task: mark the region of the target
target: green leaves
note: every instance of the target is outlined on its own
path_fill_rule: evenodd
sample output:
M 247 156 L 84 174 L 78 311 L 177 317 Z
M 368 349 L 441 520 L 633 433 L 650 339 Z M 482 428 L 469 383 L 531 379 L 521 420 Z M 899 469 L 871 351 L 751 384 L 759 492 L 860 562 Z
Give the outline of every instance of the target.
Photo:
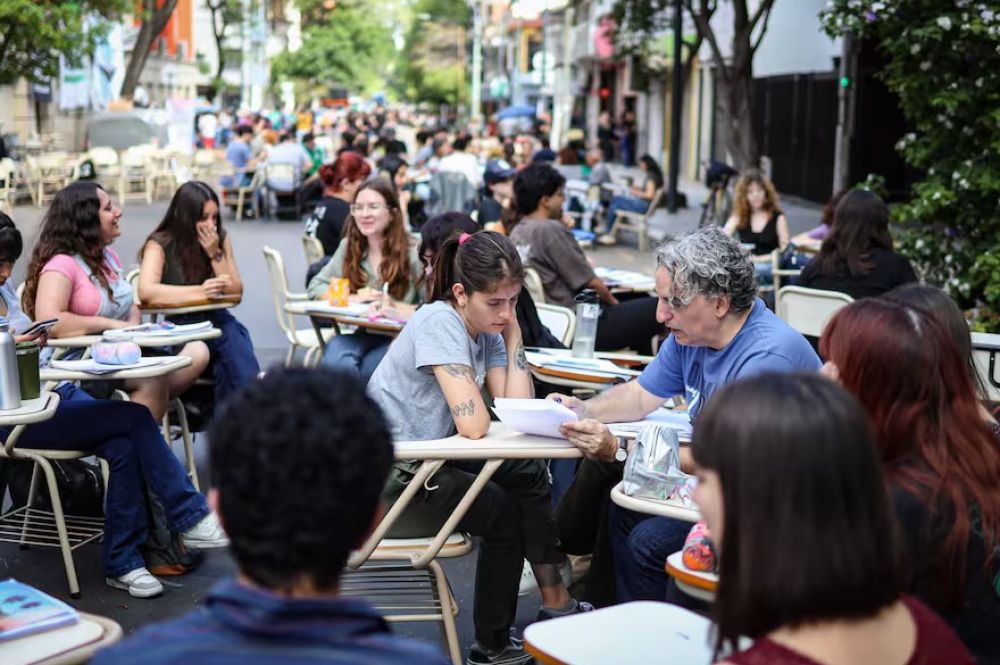
M 60 0 L 1 0 L 0 5 L 0 83 L 11 83 L 21 76 L 41 82 L 59 75 L 59 54 L 63 54 L 71 61 L 77 61 L 91 52 L 102 28 L 84 32 L 84 17 L 93 12 L 110 19 L 116 18 L 130 6 L 129 0 L 78 0 L 74 3 Z
M 462 0 L 415 0 L 410 7 L 411 21 L 405 33 L 404 47 L 399 53 L 394 80 L 395 86 L 403 96 L 412 101 L 454 105 L 462 103 L 466 99 L 469 88 L 465 70 L 465 51 L 471 17 L 468 7 Z
M 924 172 L 923 178 L 915 184 L 908 201 L 893 207 L 893 216 L 901 224 L 900 248 L 914 263 L 925 280 L 947 289 L 961 306 L 975 309 L 980 326 L 996 326 L 1000 319 L 1000 66 L 1000 14 L 995 3 L 971 0 L 883 0 L 832 0 L 819 17 L 831 36 L 849 31 L 876 42 L 888 61 L 881 75 L 888 87 L 899 95 L 901 107 L 913 131 L 896 145 L 908 163 Z

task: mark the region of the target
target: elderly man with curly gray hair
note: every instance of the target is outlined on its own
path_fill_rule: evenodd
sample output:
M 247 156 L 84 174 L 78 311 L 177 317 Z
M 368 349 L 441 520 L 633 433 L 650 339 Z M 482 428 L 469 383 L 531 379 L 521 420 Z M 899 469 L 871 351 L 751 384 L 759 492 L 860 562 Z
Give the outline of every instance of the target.
M 770 311 L 757 295 L 756 275 L 751 258 L 741 245 L 714 226 L 677 238 L 668 239 L 657 248 L 656 290 L 658 298 L 656 318 L 670 334 L 655 358 L 637 379 L 616 387 L 586 401 L 560 394 L 548 396 L 576 411 L 580 420 L 563 424 L 562 433 L 588 456 L 559 506 L 557 517 L 562 545 L 573 555 L 594 552 L 597 577 L 606 561 L 598 561 L 606 511 L 617 584 L 615 591 L 593 579 L 591 602 L 604 605 L 616 594 L 619 601 L 665 599 L 668 581 L 662 569 L 667 555 L 682 548 L 690 524 L 660 517 L 652 518 L 618 508 L 606 500 L 608 489 L 621 479 L 624 447 L 604 423 L 639 421 L 663 405 L 670 396 L 685 395 L 692 420 L 696 419 L 707 399 L 723 385 L 746 377 L 773 372 L 817 371 L 822 364 L 807 340 Z M 690 452 L 682 446 L 681 465 L 691 472 Z

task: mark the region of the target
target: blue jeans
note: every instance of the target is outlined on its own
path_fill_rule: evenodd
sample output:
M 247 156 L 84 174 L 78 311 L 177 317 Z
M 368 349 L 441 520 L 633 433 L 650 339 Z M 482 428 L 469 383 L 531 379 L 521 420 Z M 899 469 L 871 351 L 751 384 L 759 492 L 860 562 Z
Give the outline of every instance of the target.
M 608 207 L 607 218 L 607 228 L 609 231 L 614 221 L 618 210 L 621 210 L 640 213 L 644 213 L 649 209 L 650 201 L 636 197 L 620 195 L 616 195 L 611 200 Z
M 663 517 L 656 517 L 628 510 L 611 503 L 608 514 L 610 537 L 616 572 L 616 585 L 619 602 L 642 600 L 663 601 L 667 599 L 670 579 L 665 571 L 665 562 L 669 555 L 682 549 L 687 535 L 693 525 L 684 521 Z
M 190 314 L 171 317 L 171 321 L 178 324 L 198 322 L 208 320 L 221 331 L 221 336 L 205 342 L 209 349 L 214 365 L 214 383 L 216 407 L 220 406 L 234 393 L 247 384 L 255 380 L 260 371 L 260 367 L 253 350 L 253 342 L 247 329 L 226 309 L 207 312 Z
M 334 336 L 327 344 L 321 364 L 326 368 L 345 370 L 359 377 L 365 384 L 369 380 L 380 362 L 387 352 L 392 339 L 387 336 L 370 334 L 361 331 L 351 334 Z
M 136 403 L 94 399 L 74 385 L 66 384 L 57 389 L 62 401 L 51 419 L 26 427 L 16 446 L 23 448 L 56 449 L 89 451 L 108 461 L 111 478 L 106 489 L 105 528 L 102 557 L 106 576 L 116 577 L 146 565 L 138 548 L 147 540 L 147 516 L 144 491 L 145 482 L 162 503 L 171 528 L 177 532 L 186 531 L 210 513 L 206 500 L 193 486 L 184 469 L 162 437 L 160 430 L 147 408 Z M 10 430 L 3 428 L 0 432 L 5 439 Z

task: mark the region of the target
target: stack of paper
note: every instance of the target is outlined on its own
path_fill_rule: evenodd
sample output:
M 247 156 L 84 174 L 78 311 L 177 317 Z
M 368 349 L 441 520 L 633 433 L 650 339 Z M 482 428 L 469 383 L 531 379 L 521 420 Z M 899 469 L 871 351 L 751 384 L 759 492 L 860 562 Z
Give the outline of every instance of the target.
M 617 286 L 648 285 L 654 283 L 654 277 L 635 272 L 623 270 L 599 267 L 595 269 L 595 274 L 604 282 L 609 286 Z
M 502 422 L 513 430 L 527 434 L 559 438 L 566 438 L 559 432 L 559 426 L 563 423 L 579 420 L 577 414 L 565 406 L 552 400 L 544 399 L 527 399 L 497 398 L 494 402 L 494 411 Z
M 636 434 L 645 426 L 649 424 L 656 424 L 665 425 L 678 431 L 678 436 L 683 440 L 690 440 L 692 433 L 692 426 L 688 412 L 684 411 L 673 411 L 664 408 L 660 408 L 646 416 L 643 420 L 639 421 L 615 423 L 609 424 L 609 428 L 617 435 L 630 434 Z
M 146 338 L 162 338 L 188 335 L 194 333 L 210 330 L 213 324 L 209 321 L 187 324 L 174 324 L 169 322 L 147 323 L 120 329 L 109 330 L 102 333 L 102 338 L 108 341 L 128 341 Z
M 102 375 L 124 370 L 161 365 L 173 360 L 178 356 L 153 356 L 141 358 L 134 363 L 126 365 L 114 365 L 102 364 L 91 358 L 76 360 L 51 360 L 49 366 L 54 369 L 66 371 L 81 372 L 96 375 Z
M 309 306 L 307 311 L 314 311 L 327 313 L 331 313 L 360 318 L 367 318 L 369 310 L 369 303 L 355 303 L 344 306 L 335 306 L 324 303 L 316 303 Z
M 627 379 L 638 376 L 640 372 L 623 368 L 607 360 L 559 356 L 538 352 L 526 351 L 526 358 L 529 364 L 538 367 L 545 367 L 573 372 L 574 371 L 582 373 L 616 377 Z

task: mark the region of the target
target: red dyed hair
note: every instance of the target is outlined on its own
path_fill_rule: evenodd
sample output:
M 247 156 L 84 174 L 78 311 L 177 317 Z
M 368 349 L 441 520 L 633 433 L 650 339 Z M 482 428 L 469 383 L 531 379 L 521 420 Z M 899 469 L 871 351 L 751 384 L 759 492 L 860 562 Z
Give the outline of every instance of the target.
M 820 342 L 820 354 L 837 366 L 841 383 L 858 397 L 870 416 L 888 481 L 923 499 L 932 513 L 946 514 L 952 525 L 944 541 L 938 544 L 936 580 L 938 601 L 949 606 L 958 603 L 964 588 L 966 559 L 974 518 L 986 548 L 986 564 L 991 566 L 1000 531 L 1000 448 L 981 416 L 968 366 L 947 330 L 924 310 L 878 299 L 860 300 L 839 311 L 826 326 Z
M 324 164 L 319 171 L 319 176 L 325 187 L 335 191 L 341 190 L 343 183 L 366 178 L 371 174 L 371 167 L 363 157 L 353 152 L 345 152 L 340 154 L 332 164 Z

